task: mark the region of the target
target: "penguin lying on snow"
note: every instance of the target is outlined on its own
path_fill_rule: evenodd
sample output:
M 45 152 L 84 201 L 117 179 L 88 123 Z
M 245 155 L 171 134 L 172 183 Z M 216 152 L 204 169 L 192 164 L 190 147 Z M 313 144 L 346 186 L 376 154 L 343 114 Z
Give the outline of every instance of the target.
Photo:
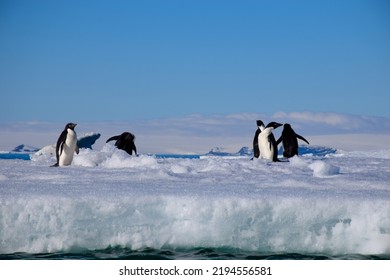
M 107 143 L 111 141 L 116 140 L 115 145 L 117 148 L 126 151 L 131 156 L 134 150 L 135 155 L 137 155 L 137 152 L 136 147 L 134 143 L 135 137 L 132 133 L 126 132 L 125 132 L 120 135 L 114 136 L 108 139 L 106 142 Z
M 70 165 L 73 159 L 74 152 L 79 153 L 79 149 L 77 143 L 77 135 L 73 128 L 75 128 L 77 124 L 73 123 L 68 123 L 65 127 L 64 131 L 61 133 L 58 139 L 56 146 L 56 154 L 57 162 L 53 165 L 51 166 L 55 167 L 62 166 L 66 166 Z
M 271 160 L 275 162 L 278 161 L 278 153 L 277 144 L 273 135 L 272 131 L 278 127 L 282 126 L 282 124 L 274 122 L 271 122 L 259 133 L 258 138 L 259 155 L 263 158 Z
M 290 158 L 296 155 L 298 155 L 298 140 L 296 139 L 300 139 L 304 141 L 308 144 L 310 143 L 303 137 L 295 133 L 290 124 L 286 123 L 284 126 L 282 133 L 280 137 L 277 141 L 277 145 L 281 143 L 282 141 L 284 150 L 283 152 L 283 156 L 287 158 Z

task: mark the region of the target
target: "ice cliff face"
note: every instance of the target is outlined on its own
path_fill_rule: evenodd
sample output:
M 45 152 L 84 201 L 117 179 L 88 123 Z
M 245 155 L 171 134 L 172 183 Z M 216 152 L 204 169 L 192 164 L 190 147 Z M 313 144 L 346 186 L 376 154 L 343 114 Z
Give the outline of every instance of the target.
M 253 149 L 251 149 L 248 147 L 242 147 L 238 152 L 237 154 L 242 156 L 249 155 L 253 155 Z
M 300 146 L 299 147 L 299 155 L 325 156 L 325 155 L 329 154 L 333 154 L 337 152 L 337 149 L 328 147 L 308 145 L 302 145 Z M 253 154 L 253 149 L 252 149 L 248 147 L 242 147 L 238 152 L 234 153 L 227 152 L 225 148 L 221 147 L 214 147 L 205 155 L 212 156 L 252 156 Z M 283 152 L 282 144 L 279 147 L 279 154 L 281 155 Z
M 221 147 L 215 147 L 211 149 L 206 155 L 219 156 L 226 156 L 231 154 L 227 152 L 226 153 L 226 149 Z
M 332 148 L 328 147 L 316 146 L 310 145 L 312 146 L 301 145 L 303 146 L 299 146 L 298 149 L 299 155 L 309 154 L 310 155 L 320 156 L 324 156 L 328 154 L 333 154 L 337 152 L 337 149 Z
M 96 142 L 96 140 L 100 138 L 101 134 L 99 133 L 89 133 L 79 139 L 78 138 L 78 143 L 77 143 L 79 148 L 85 148 L 92 149 L 92 145 Z
M 22 144 L 17 146 L 12 150 L 12 152 L 29 153 L 37 152 L 40 149 L 35 147 L 34 147 Z
M 243 147 L 237 152 L 233 153 L 227 152 L 225 148 L 219 147 L 215 147 L 211 149 L 206 155 L 213 156 L 249 156 L 253 154 L 253 150 L 248 148 L 249 147 Z

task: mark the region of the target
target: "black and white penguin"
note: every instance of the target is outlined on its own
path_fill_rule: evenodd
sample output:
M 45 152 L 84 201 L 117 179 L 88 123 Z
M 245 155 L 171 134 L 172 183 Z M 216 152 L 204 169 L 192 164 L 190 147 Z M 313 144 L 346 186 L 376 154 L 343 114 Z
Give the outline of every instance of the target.
M 280 137 L 277 141 L 277 145 L 281 143 L 282 141 L 283 147 L 283 156 L 287 158 L 290 158 L 296 155 L 298 155 L 298 139 L 305 141 L 308 145 L 309 143 L 305 138 L 300 135 L 295 133 L 290 124 L 286 123 L 284 126 L 282 133 Z
M 67 166 L 71 164 L 73 159 L 74 153 L 79 153 L 79 149 L 77 143 L 77 135 L 74 129 L 77 124 L 73 123 L 68 123 L 65 127 L 64 131 L 60 135 L 57 142 L 56 147 L 56 154 L 57 162 L 53 165 L 54 167 L 63 166 Z
M 260 156 L 260 151 L 258 143 L 258 137 L 262 130 L 264 130 L 265 127 L 263 122 L 261 120 L 257 120 L 256 123 L 258 128 L 257 129 L 255 133 L 253 141 L 253 145 L 254 157 L 251 159 L 255 158 L 259 158 Z
M 282 126 L 282 124 L 274 122 L 271 122 L 262 130 L 258 137 L 258 142 L 261 158 L 268 159 L 274 161 L 274 162 L 279 161 L 278 158 L 278 151 L 276 141 L 272 131 L 278 127 Z
M 111 141 L 116 140 L 115 145 L 117 148 L 125 151 L 130 155 L 132 155 L 134 150 L 135 155 L 137 155 L 137 152 L 136 147 L 134 142 L 135 138 L 135 137 L 132 133 L 128 132 L 125 132 L 120 135 L 114 136 L 108 139 L 106 142 L 107 143 Z

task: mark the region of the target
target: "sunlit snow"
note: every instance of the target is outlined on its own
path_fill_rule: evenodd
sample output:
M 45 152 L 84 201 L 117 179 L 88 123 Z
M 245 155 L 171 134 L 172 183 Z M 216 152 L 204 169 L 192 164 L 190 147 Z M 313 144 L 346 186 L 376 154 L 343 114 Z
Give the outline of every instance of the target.
M 112 245 L 137 249 L 148 247 L 157 248 L 227 247 L 260 252 L 284 252 L 342 254 L 390 254 L 390 150 L 324 153 L 322 148 L 312 149 L 310 153 L 292 158 L 287 162 L 275 163 L 258 159 L 250 160 L 250 156 L 202 156 L 198 158 L 163 158 L 152 155 L 131 156 L 107 143 L 101 150 L 81 149 L 80 154 L 75 156 L 71 166 L 59 168 L 49 167 L 56 161 L 52 154 L 42 152 L 32 155 L 32 160 L 0 160 L 0 253 L 27 252 L 31 253 L 65 251 L 81 249 L 102 249 Z

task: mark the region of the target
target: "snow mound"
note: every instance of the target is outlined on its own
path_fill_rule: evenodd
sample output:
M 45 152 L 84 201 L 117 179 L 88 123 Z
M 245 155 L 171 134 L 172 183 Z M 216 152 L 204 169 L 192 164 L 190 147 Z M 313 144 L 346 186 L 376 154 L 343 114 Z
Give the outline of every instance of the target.
M 293 157 L 289 159 L 290 163 L 291 166 L 302 169 L 307 169 L 307 168 L 313 171 L 313 176 L 316 177 L 320 177 L 318 178 L 332 176 L 340 174 L 340 168 L 332 164 L 328 163 L 323 160 L 319 159 L 307 159 L 302 157 L 296 156 Z
M 315 161 L 309 165 L 309 168 L 313 170 L 313 176 L 316 177 L 324 177 L 329 176 L 336 175 L 340 173 L 340 168 L 331 164 L 329 164 L 323 161 Z

